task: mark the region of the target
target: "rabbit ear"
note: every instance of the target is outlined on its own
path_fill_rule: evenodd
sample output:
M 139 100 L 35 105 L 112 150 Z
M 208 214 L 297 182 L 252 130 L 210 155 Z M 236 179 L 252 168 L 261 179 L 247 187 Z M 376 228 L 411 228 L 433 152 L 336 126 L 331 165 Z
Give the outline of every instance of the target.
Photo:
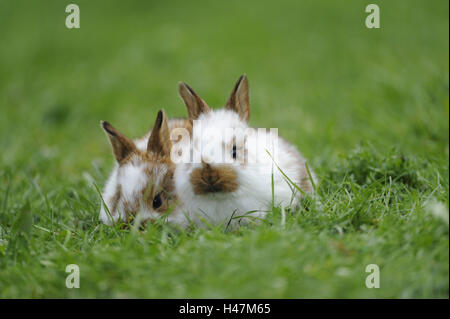
M 114 128 L 111 124 L 106 121 L 101 121 L 101 125 L 104 130 L 107 134 L 110 140 L 113 150 L 114 155 L 116 159 L 119 164 L 123 162 L 128 156 L 130 154 L 136 151 L 136 147 L 134 143 L 130 139 L 123 135 Z
M 249 92 L 249 87 L 248 80 L 245 74 L 240 77 L 235 86 L 226 104 L 225 108 L 237 112 L 242 119 L 248 122 L 250 115 Z
M 206 113 L 210 111 L 210 107 L 206 103 L 206 102 L 195 93 L 193 89 L 186 84 L 180 81 L 178 88 L 179 93 L 184 102 L 186 106 L 188 111 L 188 115 L 189 119 L 194 120 L 198 118 L 201 113 Z
M 170 156 L 171 146 L 170 134 L 167 117 L 164 111 L 160 110 L 157 115 L 147 146 L 147 152 L 153 152 L 160 155 L 166 156 Z

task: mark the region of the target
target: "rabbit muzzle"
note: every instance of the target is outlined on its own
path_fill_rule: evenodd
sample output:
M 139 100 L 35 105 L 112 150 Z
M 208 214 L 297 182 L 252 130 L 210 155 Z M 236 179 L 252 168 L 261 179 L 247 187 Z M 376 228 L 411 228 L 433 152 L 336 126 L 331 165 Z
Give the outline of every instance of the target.
M 212 193 L 230 193 L 235 191 L 238 187 L 237 178 L 237 174 L 231 166 L 227 165 L 212 166 L 211 164 L 203 163 L 202 167 L 194 169 L 190 176 L 190 181 L 194 191 L 195 195 L 202 195 Z

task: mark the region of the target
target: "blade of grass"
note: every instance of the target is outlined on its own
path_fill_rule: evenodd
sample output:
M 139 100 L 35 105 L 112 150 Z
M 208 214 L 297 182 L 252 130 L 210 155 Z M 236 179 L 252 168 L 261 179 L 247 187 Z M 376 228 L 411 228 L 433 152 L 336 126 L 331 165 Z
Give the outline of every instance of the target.
M 290 183 L 303 195 L 307 194 L 297 185 L 287 176 L 274 160 L 272 156 L 268 150 L 266 150 L 266 151 L 271 158 L 273 162 L 277 167 L 280 172 L 288 181 Z

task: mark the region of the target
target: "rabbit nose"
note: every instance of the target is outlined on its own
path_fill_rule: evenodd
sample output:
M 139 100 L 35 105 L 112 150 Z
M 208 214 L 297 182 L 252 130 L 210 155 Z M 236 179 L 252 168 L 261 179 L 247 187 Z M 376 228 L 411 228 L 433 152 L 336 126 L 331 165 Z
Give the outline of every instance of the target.
M 211 193 L 230 193 L 235 191 L 238 187 L 237 174 L 232 167 L 222 165 L 216 166 L 206 163 L 202 163 L 202 167 L 197 168 L 191 173 L 190 178 L 190 182 L 196 195 L 201 195 Z
M 202 173 L 202 177 L 204 181 L 208 184 L 212 186 L 213 185 L 218 181 L 219 177 L 218 171 L 211 167 L 212 166 L 208 163 L 202 162 L 203 168 Z

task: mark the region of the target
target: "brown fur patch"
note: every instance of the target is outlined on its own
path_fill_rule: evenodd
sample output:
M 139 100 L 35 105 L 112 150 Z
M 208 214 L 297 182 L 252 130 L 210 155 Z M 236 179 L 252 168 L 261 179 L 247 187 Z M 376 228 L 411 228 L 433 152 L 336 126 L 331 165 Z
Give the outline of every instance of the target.
M 140 206 L 139 202 L 132 203 L 132 202 L 125 200 L 124 200 L 123 204 L 125 216 L 127 220 L 130 216 L 135 216 L 139 210 Z
M 312 192 L 313 190 L 312 184 L 307 171 L 304 162 L 302 165 L 301 163 L 300 174 L 300 182 L 299 188 L 305 192 Z
M 185 118 L 173 118 L 168 120 L 168 126 L 170 131 L 177 128 L 183 128 L 185 129 L 192 135 L 193 126 L 192 121 L 189 120 Z
M 128 138 L 115 129 L 111 124 L 105 121 L 101 122 L 102 127 L 107 134 L 110 140 L 113 150 L 114 155 L 118 163 L 122 164 L 136 151 L 136 147 L 134 143 Z
M 222 165 L 215 167 L 208 164 L 203 164 L 203 168 L 198 168 L 193 171 L 190 176 L 190 181 L 193 187 L 195 194 L 200 195 L 210 193 L 222 192 L 225 193 L 234 192 L 238 187 L 237 179 L 237 175 L 235 171 L 232 167 L 226 165 Z
M 111 199 L 112 204 L 110 210 L 110 212 L 111 216 L 115 216 L 118 203 L 121 197 L 121 186 L 119 185 L 117 185 L 116 191 L 114 195 Z
M 209 112 L 210 108 L 207 104 L 191 87 L 184 83 L 179 83 L 178 91 L 186 106 L 188 112 L 188 116 L 190 120 L 194 120 L 198 118 L 200 114 Z
M 170 138 L 170 133 L 168 125 L 167 117 L 164 111 L 160 110 L 155 121 L 155 123 L 148 141 L 147 150 L 148 152 L 152 152 L 164 156 L 170 156 L 171 143 Z
M 248 79 L 247 79 L 246 75 L 242 75 L 238 80 L 226 104 L 225 108 L 237 112 L 242 120 L 248 122 L 250 117 L 249 89 Z

